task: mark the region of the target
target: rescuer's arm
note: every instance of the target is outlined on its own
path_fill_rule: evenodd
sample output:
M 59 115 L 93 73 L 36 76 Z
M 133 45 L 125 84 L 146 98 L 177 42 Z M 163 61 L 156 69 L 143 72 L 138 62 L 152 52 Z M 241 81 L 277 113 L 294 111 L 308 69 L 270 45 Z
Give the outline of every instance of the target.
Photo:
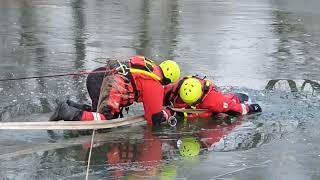
M 144 109 L 144 115 L 147 121 L 147 123 L 152 124 L 159 124 L 167 120 L 171 115 L 170 111 L 166 109 L 167 110 L 162 110 L 163 106 L 164 90 L 163 86 L 157 81 L 145 79 L 141 84 L 142 88 L 141 97 Z

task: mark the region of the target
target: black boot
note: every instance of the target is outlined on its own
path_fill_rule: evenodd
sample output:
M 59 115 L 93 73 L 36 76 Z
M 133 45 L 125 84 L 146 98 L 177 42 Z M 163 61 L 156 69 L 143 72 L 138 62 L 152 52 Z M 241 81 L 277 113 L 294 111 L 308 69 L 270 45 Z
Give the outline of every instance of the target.
M 253 104 L 249 105 L 249 110 L 250 108 L 249 113 L 253 113 L 262 112 L 262 109 L 259 104 Z
M 90 105 L 86 104 L 81 104 L 68 99 L 66 102 L 68 105 L 84 111 L 91 111 L 91 109 L 92 109 Z
M 50 118 L 49 121 L 57 121 L 61 120 L 70 121 L 80 121 L 82 116 L 82 110 L 80 110 L 74 107 L 70 106 L 67 103 L 63 102 L 65 103 L 60 103 L 56 109 L 55 110 L 53 114 Z

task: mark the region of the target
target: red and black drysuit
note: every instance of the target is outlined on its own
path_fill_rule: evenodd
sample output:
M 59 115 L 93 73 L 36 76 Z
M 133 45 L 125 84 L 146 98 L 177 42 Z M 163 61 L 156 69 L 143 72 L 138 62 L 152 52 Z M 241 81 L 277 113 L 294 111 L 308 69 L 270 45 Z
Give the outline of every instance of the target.
M 165 86 L 165 94 L 164 105 L 170 105 L 176 108 L 185 108 L 202 109 L 206 109 L 209 111 L 204 113 L 194 114 L 188 114 L 187 118 L 199 117 L 203 118 L 212 116 L 213 113 L 226 113 L 230 115 L 242 115 L 247 114 L 250 110 L 249 105 L 245 103 L 249 99 L 247 95 L 239 93 L 232 94 L 219 92 L 214 84 L 208 80 L 197 78 L 199 77 L 192 77 L 198 79 L 201 83 L 203 92 L 201 97 L 198 101 L 191 105 L 187 104 L 183 102 L 179 95 L 179 90 L 182 84 L 185 79 L 190 77 L 185 77 L 177 82 Z
M 92 103 L 92 111 L 82 111 L 81 120 L 87 121 L 94 120 L 102 120 L 118 118 L 122 111 L 122 109 L 129 106 L 135 102 L 142 102 L 144 109 L 144 116 L 148 124 L 158 124 L 167 120 L 167 118 L 171 116 L 170 110 L 163 110 L 163 106 L 164 88 L 162 84 L 166 84 L 170 81 L 164 77 L 161 68 L 150 60 L 142 56 L 134 56 L 127 62 L 123 62 L 121 63 L 117 61 L 111 62 L 105 67 L 101 67 L 93 71 L 107 71 L 104 73 L 93 73 L 88 76 L 87 81 L 87 87 Z

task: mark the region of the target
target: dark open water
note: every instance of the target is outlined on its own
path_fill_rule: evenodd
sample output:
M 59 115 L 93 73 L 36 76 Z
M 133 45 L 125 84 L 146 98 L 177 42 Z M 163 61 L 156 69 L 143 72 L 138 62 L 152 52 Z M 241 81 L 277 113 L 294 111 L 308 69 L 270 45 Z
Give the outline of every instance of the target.
M 229 179 L 245 180 L 266 179 L 315 180 L 320 179 L 319 110 L 320 103 L 319 89 L 320 35 L 319 2 L 315 0 L 302 1 L 296 0 L 260 0 L 256 1 L 242 0 L 211 1 L 207 0 L 192 1 L 188 0 L 93 0 L 89 1 L 79 0 L 0 0 L 0 79 L 31 76 L 38 76 L 90 70 L 102 65 L 93 60 L 104 57 L 116 57 L 127 59 L 134 54 L 143 54 L 158 61 L 165 59 L 174 59 L 182 66 L 183 75 L 194 74 L 205 75 L 212 80 L 224 91 L 230 92 L 241 91 L 248 92 L 263 108 L 263 114 L 237 119 L 232 125 L 224 126 L 201 122 L 181 125 L 176 128 L 165 127 L 154 129 L 142 125 L 125 129 L 119 128 L 97 136 L 95 140 L 99 141 L 94 148 L 89 179 Z M 86 147 L 90 140 L 90 136 L 84 136 L 85 132 L 57 131 L 52 134 L 42 131 L 14 131 L 0 130 L 0 180 L 23 179 L 84 179 L 88 152 Z M 69 98 L 80 101 L 88 101 L 84 82 L 86 76 L 0 82 L 0 121 L 46 121 L 54 108 L 56 98 Z M 211 140 L 212 147 L 203 147 L 200 155 L 195 158 L 187 159 L 180 156 L 176 146 L 178 139 L 192 136 L 204 141 Z M 121 163 L 114 163 L 115 152 L 121 153 Z M 137 106 L 131 114 L 141 114 L 141 107 Z

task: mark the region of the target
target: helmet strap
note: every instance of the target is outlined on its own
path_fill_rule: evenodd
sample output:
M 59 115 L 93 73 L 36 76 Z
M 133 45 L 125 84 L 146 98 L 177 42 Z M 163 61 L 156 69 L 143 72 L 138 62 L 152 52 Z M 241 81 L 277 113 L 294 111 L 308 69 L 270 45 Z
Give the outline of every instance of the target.
M 170 79 L 163 76 L 162 83 L 161 81 L 162 85 L 167 85 L 171 83 L 171 80 Z

